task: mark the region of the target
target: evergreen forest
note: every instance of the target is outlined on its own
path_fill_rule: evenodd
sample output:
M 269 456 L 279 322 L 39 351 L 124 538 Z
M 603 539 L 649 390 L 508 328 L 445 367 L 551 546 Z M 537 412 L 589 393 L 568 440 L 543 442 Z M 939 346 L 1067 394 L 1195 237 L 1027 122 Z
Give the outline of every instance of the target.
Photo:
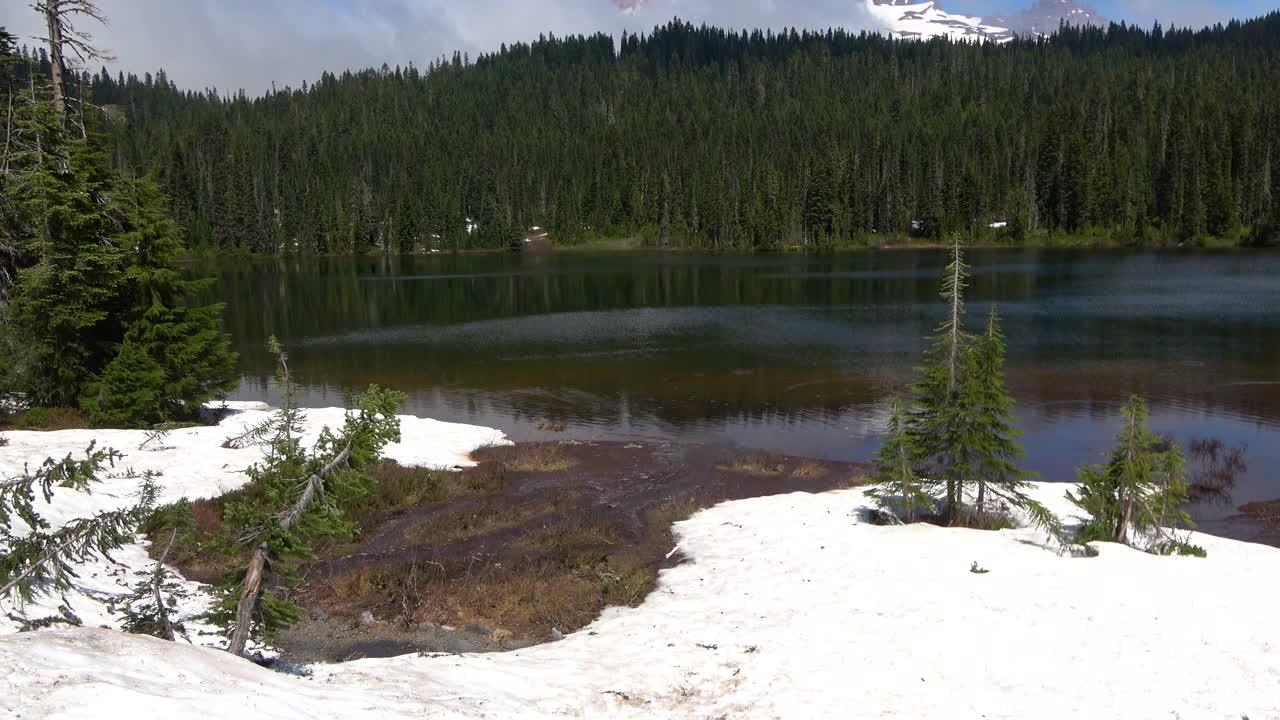
M 626 237 L 649 245 L 723 250 L 821 249 L 962 237 L 968 242 L 1019 244 L 1271 244 L 1280 221 L 1280 12 L 1196 31 L 1112 25 L 1108 29 L 1063 27 L 1051 38 L 1017 40 L 1004 45 L 902 40 L 852 32 L 736 32 L 674 21 L 645 35 L 544 37 L 473 58 L 456 54 L 423 67 L 388 67 L 324 75 L 316 82 L 263 95 L 184 89 L 162 71 L 136 76 L 86 71 L 71 87 L 105 109 L 112 164 L 127 176 L 157 176 L 194 253 L 326 253 L 401 252 L 518 246 L 531 228 L 546 228 L 557 245 Z M 47 74 L 48 57 L 42 50 L 24 52 L 28 69 Z

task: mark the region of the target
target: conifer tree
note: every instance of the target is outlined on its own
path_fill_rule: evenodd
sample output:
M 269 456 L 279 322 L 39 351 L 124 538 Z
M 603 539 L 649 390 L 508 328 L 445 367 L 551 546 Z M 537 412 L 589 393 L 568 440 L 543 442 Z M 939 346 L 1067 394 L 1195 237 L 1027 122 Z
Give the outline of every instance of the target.
M 1148 412 L 1144 401 L 1135 394 L 1123 410 L 1123 424 L 1107 464 L 1079 468 L 1080 494 L 1067 493 L 1068 499 L 1087 514 L 1088 518 L 1077 532 L 1077 542 L 1105 541 L 1126 544 L 1157 554 L 1178 554 L 1203 555 L 1204 551 L 1176 535 L 1177 528 L 1192 526 L 1190 519 L 1183 507 L 1190 497 L 1185 475 L 1185 463 L 1180 447 L 1158 437 L 1147 428 Z
M 884 443 L 873 459 L 875 473 L 871 481 L 873 485 L 867 493 L 880 507 L 890 511 L 907 523 L 915 522 L 922 514 L 930 514 L 936 511 L 934 499 L 926 489 L 925 481 L 917 474 L 915 465 L 920 452 L 914 445 L 915 439 L 908 426 L 908 416 L 901 401 L 895 398 L 892 402 Z
M 965 429 L 969 421 L 961 392 L 970 360 L 969 347 L 971 339 L 964 329 L 964 290 L 967 284 L 968 267 L 964 261 L 960 242 L 957 237 L 951 251 L 951 261 L 946 269 L 940 294 L 947 306 L 947 316 L 932 339 L 932 344 L 925 354 L 926 364 L 918 369 L 919 380 L 910 387 L 916 399 L 911 415 L 911 431 L 931 481 L 945 483 L 945 511 L 954 519 L 964 510 L 964 481 L 973 475 L 971 454 Z
M 130 254 L 127 275 L 132 308 L 127 312 L 133 317 L 117 355 L 82 402 L 96 422 L 113 425 L 146 425 L 194 418 L 205 401 L 229 392 L 234 385 L 236 357 L 221 326 L 222 305 L 193 306 L 189 300 L 210 282 L 184 279 L 173 265 L 183 247 L 179 228 L 167 213 L 163 197 L 150 179 L 122 181 L 122 203 L 129 225 L 118 241 Z
M 1007 390 L 1004 378 L 1005 344 L 998 314 L 993 304 L 986 331 L 973 339 L 968 377 L 964 381 L 971 398 L 965 403 L 970 423 L 968 446 L 973 454 L 977 490 L 976 509 L 980 516 L 987 512 L 990 495 L 1026 512 L 1035 524 L 1057 534 L 1060 530 L 1059 521 L 1045 506 L 1027 495 L 1034 474 L 1020 467 L 1026 453 L 1016 439 L 1022 435 L 1013 412 L 1014 400 Z
M 12 359 L 10 384 L 25 394 L 32 405 L 65 406 L 74 404 L 94 375 L 112 358 L 124 326 L 122 301 L 126 257 L 114 241 L 115 219 L 111 213 L 113 177 L 99 148 L 87 141 L 69 141 L 54 122 L 46 122 L 45 160 L 32 168 L 15 188 L 26 234 L 19 243 L 35 263 L 18 271 L 3 339 Z
M 176 637 L 176 633 L 182 631 L 182 626 L 174 621 L 170 605 L 177 596 L 182 595 L 181 578 L 167 568 L 164 564 L 178 533 L 176 526 L 171 531 L 165 547 L 151 568 L 133 588 L 131 593 L 123 599 L 122 611 L 125 617 L 121 628 L 130 633 L 150 635 L 161 639 L 173 641 Z
M 145 347 L 127 335 L 116 356 L 103 373 L 88 389 L 92 397 L 81 401 L 94 424 L 105 426 L 150 426 L 166 420 L 165 399 L 162 394 L 165 377 L 164 369 L 150 356 Z
M 919 379 L 911 385 L 913 404 L 903 420 L 896 407 L 884 448 L 876 458 L 878 487 L 871 494 L 883 508 L 890 505 L 889 499 L 900 493 L 914 509 L 928 506 L 940 489 L 943 494 L 943 508 L 950 523 L 984 521 L 992 496 L 1011 508 L 1026 512 L 1034 523 L 1060 537 L 1060 523 L 1048 509 L 1028 495 L 1030 473 L 1020 467 L 1023 451 L 1017 440 L 1019 433 L 1012 412 L 1014 403 L 1005 386 L 1003 371 L 1005 347 L 997 313 L 993 307 L 985 333 L 975 337 L 964 330 L 967 271 L 959 239 L 955 241 L 940 293 L 948 311 L 925 354 L 926 364 L 918 369 Z M 967 490 L 975 495 L 977 518 L 969 517 Z
M 378 460 L 385 445 L 399 440 L 399 420 L 395 413 L 404 397 L 401 393 L 372 386 L 354 399 L 354 409 L 348 412 L 343 427 L 336 433 L 325 427 L 310 452 L 301 447 L 302 416 L 296 405 L 296 390 L 289 372 L 287 355 L 273 337 L 269 347 L 279 360 L 277 378 L 283 393 L 283 405 L 264 426 L 250 430 L 243 437 L 264 437 L 266 445 L 264 460 L 248 470 L 251 481 L 246 495 L 226 505 L 223 518 L 232 526 L 244 529 L 245 540 L 252 548 L 247 565 L 235 575 L 235 581 L 215 618 L 231 627 L 228 650 L 241 656 L 252 636 L 269 637 L 299 618 L 298 608 L 276 592 L 275 587 L 287 586 L 292 580 L 292 561 L 310 557 L 310 543 L 322 538 L 352 538 L 356 528 L 343 517 L 343 506 L 367 494 L 369 482 L 361 470 Z

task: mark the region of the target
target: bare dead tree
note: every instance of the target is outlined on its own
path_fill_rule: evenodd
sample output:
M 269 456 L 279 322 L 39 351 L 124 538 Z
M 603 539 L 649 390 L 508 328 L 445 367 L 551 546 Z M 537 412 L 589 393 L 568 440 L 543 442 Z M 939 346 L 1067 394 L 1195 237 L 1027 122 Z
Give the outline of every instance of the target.
M 76 23 L 78 19 L 87 18 L 98 22 L 105 26 L 109 24 L 107 18 L 92 0 L 37 0 L 30 6 L 44 16 L 48 35 L 40 39 L 48 45 L 50 54 L 50 74 L 53 108 L 60 115 L 70 120 L 74 117 L 69 110 L 69 101 L 80 102 L 79 95 L 74 98 L 68 98 L 67 90 L 68 75 L 78 74 L 88 60 L 111 62 L 115 59 L 109 52 L 95 47 L 92 34 L 77 28 Z M 85 131 L 82 121 L 80 127 L 82 135 Z

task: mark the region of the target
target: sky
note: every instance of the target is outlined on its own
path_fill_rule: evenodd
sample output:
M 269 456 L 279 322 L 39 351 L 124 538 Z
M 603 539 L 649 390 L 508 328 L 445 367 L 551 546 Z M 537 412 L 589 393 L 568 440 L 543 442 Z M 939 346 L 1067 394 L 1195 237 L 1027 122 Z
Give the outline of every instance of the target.
M 511 42 L 535 39 L 540 32 L 571 33 L 645 31 L 673 17 L 731 27 L 872 28 L 859 0 L 96 0 L 111 21 L 110 27 L 82 24 L 117 60 L 108 66 L 140 74 L 162 68 L 180 88 L 216 88 L 225 94 L 242 88 L 251 94 L 317 79 L 321 72 L 412 63 L 419 66 L 458 50 L 474 55 Z M 1149 25 L 1157 19 L 1166 25 L 1198 26 L 1235 17 L 1250 17 L 1280 8 L 1280 0 L 1092 0 L 1104 17 Z M 19 0 L 7 0 L 0 21 L 27 44 L 40 32 L 38 16 Z M 941 0 L 947 10 L 972 14 L 995 14 L 1027 7 L 1033 0 Z

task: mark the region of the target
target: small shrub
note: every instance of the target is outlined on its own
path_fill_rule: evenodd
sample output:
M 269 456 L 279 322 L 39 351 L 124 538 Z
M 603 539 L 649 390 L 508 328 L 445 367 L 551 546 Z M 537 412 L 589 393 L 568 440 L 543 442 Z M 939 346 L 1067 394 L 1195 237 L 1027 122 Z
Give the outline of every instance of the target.
M 807 460 L 800 463 L 792 472 L 792 477 L 804 479 L 815 479 L 823 477 L 830 473 L 830 469 L 823 464 L 812 460 Z
M 749 453 L 731 457 L 724 462 L 716 466 L 718 470 L 735 473 L 763 476 L 774 476 L 783 474 L 787 464 L 779 457 L 765 453 Z
M 533 444 L 516 446 L 513 456 L 507 459 L 504 464 L 507 469 L 516 472 L 555 472 L 567 470 L 577 465 L 577 461 L 564 453 L 562 447 L 558 444 Z
M 79 410 L 72 408 L 58 408 L 36 407 L 28 410 L 16 416 L 13 421 L 14 425 L 20 429 L 50 431 L 69 429 L 81 429 L 90 427 L 89 419 Z
M 625 574 L 607 571 L 597 573 L 596 584 L 608 604 L 633 606 L 639 602 L 648 591 L 652 580 L 647 574 L 638 571 Z

